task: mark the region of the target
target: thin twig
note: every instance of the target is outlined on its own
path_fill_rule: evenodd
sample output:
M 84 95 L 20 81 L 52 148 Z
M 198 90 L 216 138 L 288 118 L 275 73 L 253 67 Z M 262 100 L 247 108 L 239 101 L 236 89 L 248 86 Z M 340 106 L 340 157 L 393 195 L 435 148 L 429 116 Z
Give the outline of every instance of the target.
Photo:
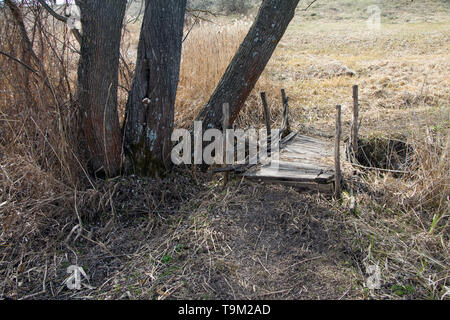
M 50 13 L 53 17 L 59 21 L 66 23 L 68 22 L 68 18 L 57 13 L 43 0 L 38 0 L 39 3 L 43 6 L 46 11 Z M 77 41 L 81 44 L 81 35 L 78 29 L 74 28 L 73 30 L 72 28 L 72 33 L 73 33 Z
M 302 11 L 306 11 L 318 0 L 315 0 L 311 2 L 306 8 L 302 9 L 299 10 Z
M 393 173 L 409 174 L 412 172 L 408 171 L 396 170 L 388 169 L 384 169 L 380 168 L 372 167 L 363 166 L 358 164 L 352 163 L 351 165 L 362 169 L 367 170 L 379 171 Z
M 0 54 L 5 56 L 14 61 L 20 64 L 26 68 L 30 71 L 39 76 L 40 76 L 39 72 L 27 64 L 16 58 L 10 55 L 9 54 L 2 51 L 0 51 Z

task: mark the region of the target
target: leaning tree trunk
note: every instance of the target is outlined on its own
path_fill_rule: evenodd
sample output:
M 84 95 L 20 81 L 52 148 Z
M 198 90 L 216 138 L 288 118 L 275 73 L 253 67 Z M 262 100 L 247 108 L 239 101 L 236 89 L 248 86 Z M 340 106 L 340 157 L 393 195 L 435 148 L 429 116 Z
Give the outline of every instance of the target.
M 127 0 L 76 0 L 76 4 L 79 6 L 82 26 L 81 51 L 78 70 L 78 92 L 83 121 L 82 126 L 87 145 L 91 167 L 94 173 L 103 173 L 109 176 L 114 176 L 120 173 L 121 163 L 121 140 L 120 127 L 117 108 L 118 73 L 121 33 Z
M 202 110 L 197 117 L 197 121 L 203 121 L 203 130 L 211 128 L 222 128 L 222 108 L 224 103 L 229 103 L 230 107 L 230 124 L 234 122 L 248 97 L 266 66 L 278 44 L 295 14 L 295 10 L 300 0 L 263 0 L 257 16 L 247 35 L 234 57 L 207 104 Z
M 134 78 L 127 105 L 127 115 L 125 127 L 126 148 L 135 173 L 141 175 L 160 175 L 165 168 L 170 167 L 171 139 L 174 123 L 174 107 L 179 77 L 184 19 L 186 6 L 186 0 L 147 0 L 138 48 L 138 53 Z

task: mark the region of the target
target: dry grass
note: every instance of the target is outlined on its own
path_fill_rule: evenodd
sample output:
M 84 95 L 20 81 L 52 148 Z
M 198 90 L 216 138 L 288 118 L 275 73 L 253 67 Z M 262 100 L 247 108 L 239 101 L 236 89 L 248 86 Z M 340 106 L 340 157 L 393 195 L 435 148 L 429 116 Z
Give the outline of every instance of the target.
M 222 76 L 251 25 L 251 18 L 246 18 L 234 21 L 224 20 L 219 20 L 215 23 L 199 22 L 188 35 L 183 45 L 183 49 L 180 80 L 176 106 L 176 121 L 179 126 L 189 126 L 201 109 L 205 105 Z M 269 104 L 272 108 L 275 120 L 281 120 L 281 98 L 280 87 L 267 79 L 267 75 L 263 74 L 245 105 L 244 109 L 239 118 L 238 124 L 243 127 L 262 124 L 264 120 L 260 101 L 259 92 L 266 91 L 269 97 Z
M 176 103 L 175 114 L 176 127 L 189 127 L 201 109 L 206 104 L 251 25 L 253 17 L 238 16 L 234 18 L 204 16 L 203 20 L 199 20 L 195 23 L 186 27 L 182 55 L 179 86 Z M 243 110 L 237 122 L 241 127 L 254 126 L 260 126 L 264 124 L 263 110 L 261 105 L 259 92 L 266 91 L 268 96 L 268 102 L 272 112 L 271 116 L 276 123 L 281 123 L 282 110 L 281 97 L 281 86 L 268 78 L 268 73 L 264 73 L 256 85 Z M 127 26 L 128 31 L 125 37 L 125 47 L 124 54 L 128 57 L 127 62 L 131 67 L 136 57 L 137 45 L 140 25 L 138 22 Z M 122 103 L 126 104 L 126 99 L 122 99 Z
M 346 0 L 337 5 L 330 1 L 320 1 L 306 13 L 299 11 L 238 119 L 238 125 L 260 127 L 265 124 L 258 92 L 267 91 L 275 126 L 281 121 L 281 87 L 286 88 L 289 96 L 294 129 L 316 135 L 332 136 L 334 104 L 343 104 L 344 132 L 349 132 L 351 113 L 351 85 L 360 84 L 362 135 L 391 137 L 401 133 L 414 149 L 409 174 L 400 177 L 374 172 L 361 172 L 355 186 L 358 205 L 356 216 L 348 213 L 348 194 L 341 204 L 325 196 L 304 194 L 287 187 L 258 185 L 235 180 L 223 191 L 219 182 L 197 172 L 180 171 L 164 180 L 125 177 L 110 181 L 94 181 L 86 176 L 83 157 L 75 157 L 78 149 L 76 104 L 73 98 L 76 79 L 76 46 L 66 30 L 50 19 L 33 33 L 34 47 L 40 59 L 31 66 L 39 70 L 39 62 L 50 78 L 51 90 L 34 75 L 28 76 L 20 66 L 0 54 L 0 257 L 0 297 L 27 298 L 111 298 L 283 299 L 448 298 L 450 267 L 449 256 L 449 104 L 449 7 L 443 1 L 418 1 L 403 7 L 388 1 L 379 2 L 384 12 L 382 29 L 376 33 L 368 31 L 364 21 L 368 2 Z M 194 27 L 184 43 L 179 89 L 176 106 L 176 126 L 187 127 L 208 99 L 249 27 L 249 19 L 220 17 L 212 23 L 204 22 Z M 122 117 L 134 67 L 139 23 L 127 25 L 123 40 L 119 100 Z M 16 27 L 3 18 L 0 22 L 0 49 L 22 59 Z M 65 286 L 66 266 L 80 264 L 90 277 L 89 286 L 78 292 L 70 292 Z M 383 287 L 379 290 L 365 289 L 366 267 L 370 264 L 381 265 Z M 353 168 L 344 167 L 348 179 Z
M 176 112 L 177 122 L 183 125 L 190 125 L 203 106 L 206 104 L 247 32 L 251 24 L 250 21 L 238 21 L 231 24 L 222 25 L 201 21 L 194 25 L 183 44 L 183 48 L 179 87 L 179 91 L 177 95 Z

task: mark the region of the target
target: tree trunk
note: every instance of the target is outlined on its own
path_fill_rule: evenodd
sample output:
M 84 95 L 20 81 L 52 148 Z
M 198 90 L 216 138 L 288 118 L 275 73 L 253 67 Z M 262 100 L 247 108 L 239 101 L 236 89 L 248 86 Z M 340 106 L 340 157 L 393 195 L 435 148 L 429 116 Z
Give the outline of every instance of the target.
M 131 161 L 135 173 L 141 175 L 158 175 L 170 166 L 171 139 L 174 123 L 174 107 L 179 77 L 184 20 L 186 5 L 186 0 L 147 0 L 139 42 L 135 73 L 131 90 L 128 100 L 125 128 L 126 149 Z
M 81 45 L 81 55 L 78 70 L 78 92 L 83 121 L 82 125 L 88 148 L 91 168 L 95 174 L 102 173 L 108 176 L 114 176 L 120 173 L 121 163 L 121 140 L 120 127 L 117 109 L 118 72 L 121 33 L 127 0 L 75 0 L 80 9 L 82 30 Z
M 229 103 L 231 115 L 230 120 L 230 125 L 234 122 L 248 97 L 266 66 L 278 44 L 295 14 L 295 10 L 299 0 L 263 0 L 257 16 L 246 37 L 234 57 L 207 104 L 202 110 L 197 117 L 197 121 L 203 121 L 203 131 L 212 128 L 222 129 L 222 107 L 224 103 Z

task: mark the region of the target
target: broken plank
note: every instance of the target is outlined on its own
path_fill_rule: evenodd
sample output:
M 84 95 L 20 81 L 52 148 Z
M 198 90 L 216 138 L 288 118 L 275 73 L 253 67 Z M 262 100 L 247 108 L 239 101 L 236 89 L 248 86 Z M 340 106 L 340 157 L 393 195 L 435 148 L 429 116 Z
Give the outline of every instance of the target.
M 334 177 L 334 173 L 324 172 L 318 172 L 310 173 L 304 170 L 281 170 L 277 168 L 266 167 L 262 167 L 255 171 L 245 173 L 244 176 L 250 178 L 257 178 L 261 179 L 263 178 L 267 179 L 274 178 L 282 180 L 295 180 L 301 182 L 306 182 L 327 183 L 331 181 Z
M 325 166 L 321 166 L 317 165 L 314 163 L 292 162 L 288 161 L 283 161 L 284 159 L 280 161 L 272 160 L 271 162 L 271 166 L 274 167 L 278 167 L 281 169 L 287 169 L 295 171 L 296 170 L 302 170 L 314 172 L 318 172 L 317 173 L 330 170 L 332 168 L 329 168 Z

